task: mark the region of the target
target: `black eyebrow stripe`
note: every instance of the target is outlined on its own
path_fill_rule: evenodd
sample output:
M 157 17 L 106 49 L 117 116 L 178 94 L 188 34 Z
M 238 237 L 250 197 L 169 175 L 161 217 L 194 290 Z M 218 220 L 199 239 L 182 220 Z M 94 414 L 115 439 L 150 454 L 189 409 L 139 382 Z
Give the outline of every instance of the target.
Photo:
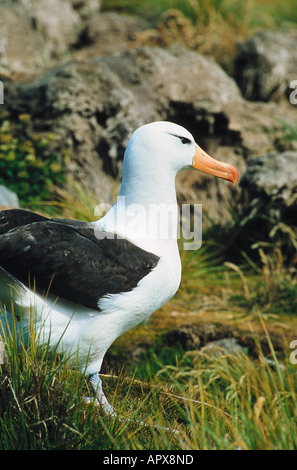
M 190 144 L 191 142 L 191 140 L 187 137 L 180 135 L 173 134 L 169 132 L 168 133 L 168 134 L 180 139 L 186 139 Z

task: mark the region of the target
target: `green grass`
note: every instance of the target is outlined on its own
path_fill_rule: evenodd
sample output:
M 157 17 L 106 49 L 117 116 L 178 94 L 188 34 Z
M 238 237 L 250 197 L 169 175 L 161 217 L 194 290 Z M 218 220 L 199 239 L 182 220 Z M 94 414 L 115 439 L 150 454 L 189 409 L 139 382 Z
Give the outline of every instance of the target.
M 281 301 L 289 310 L 294 304 L 290 289 L 297 286 L 279 266 L 279 271 L 267 272 L 267 259 L 257 270 L 229 263 L 223 265 L 216 252 L 205 247 L 197 252 L 184 252 L 182 258 L 185 272 L 181 289 L 173 300 L 153 316 L 152 320 L 128 333 L 112 346 L 111 367 L 118 366 L 103 375 L 104 391 L 121 419 L 106 418 L 96 406 L 84 404 L 83 397 L 89 394 L 88 386 L 82 374 L 69 366 L 69 360 L 41 345 L 38 336 L 32 330 L 28 348 L 17 349 L 14 335 L 6 337 L 6 357 L 4 365 L 0 365 L 0 449 L 46 449 L 149 450 L 244 449 L 297 449 L 297 382 L 296 365 L 290 363 L 287 315 L 292 319 L 290 338 L 296 330 L 296 317 L 290 312 L 271 314 Z M 163 333 L 170 327 L 170 312 L 174 309 L 188 313 L 176 324 L 214 321 L 230 325 L 234 334 L 238 328 L 249 332 L 249 347 L 236 355 L 225 351 L 215 355 L 203 349 L 185 351 L 179 344 L 169 346 Z M 138 359 L 133 359 L 132 352 L 145 337 L 149 344 Z M 280 340 L 274 345 L 274 334 L 277 330 Z M 281 288 L 285 278 L 289 285 Z
M 226 259 L 219 242 L 212 241 L 197 251 L 181 251 L 183 274 L 181 286 L 175 297 L 149 320 L 117 340 L 108 353 L 108 360 L 103 369 L 103 384 L 105 393 L 119 415 L 119 419 L 107 417 L 96 406 L 85 404 L 83 398 L 89 394 L 88 385 L 83 375 L 69 365 L 69 360 L 41 345 L 38 336 L 32 329 L 28 348 L 17 349 L 14 335 L 5 337 L 6 361 L 0 367 L 0 449 L 62 449 L 133 450 L 260 449 L 297 449 L 297 382 L 296 365 L 291 363 L 289 343 L 297 331 L 296 302 L 296 270 L 292 265 L 289 270 L 279 249 L 259 248 L 257 262 L 244 253 L 241 264 Z M 166 332 L 181 325 L 202 325 L 221 329 L 237 339 L 246 348 L 236 355 L 225 351 L 215 355 L 204 349 L 185 350 L 180 343 L 169 344 Z M 78 217 L 85 212 L 92 218 L 92 196 L 85 194 L 74 209 L 71 199 L 62 198 L 58 206 L 65 217 Z M 81 194 L 81 188 L 73 186 L 74 193 Z M 140 355 L 132 356 L 136 348 L 140 346 Z
M 122 419 L 117 420 L 102 415 L 100 410 L 92 405 L 84 405 L 83 398 L 88 392 L 84 378 L 76 371 L 67 367 L 67 361 L 45 348 L 31 347 L 18 353 L 13 343 L 8 340 L 5 365 L 0 367 L 0 449 L 56 449 L 139 450 L 144 449 L 157 450 L 188 449 L 297 449 L 297 382 L 296 367 L 290 363 L 288 354 L 281 364 L 277 358 L 264 323 L 263 324 L 274 360 L 272 365 L 268 365 L 259 345 L 257 360 L 253 360 L 244 353 L 238 355 L 226 354 L 212 356 L 202 351 L 189 351 L 176 358 L 176 363 L 164 364 L 162 359 L 151 356 L 146 364 L 154 369 L 152 374 L 147 374 L 147 380 L 137 378 L 137 370 L 133 378 L 127 374 L 103 377 L 106 392 Z
M 28 348 L 17 349 L 14 335 L 5 337 L 6 360 L 0 367 L 0 449 L 186 450 L 209 449 L 297 449 L 297 382 L 296 365 L 290 362 L 290 341 L 296 338 L 297 327 L 296 306 L 296 269 L 293 265 L 288 267 L 279 249 L 258 248 L 257 261 L 243 252 L 240 265 L 236 260 L 229 261 L 219 242 L 204 243 L 198 251 L 181 251 L 183 274 L 180 290 L 172 300 L 152 316 L 148 323 L 141 324 L 117 340 L 108 353 L 103 370 L 103 385 L 105 393 L 119 415 L 119 420 L 105 416 L 99 408 L 85 403 L 83 398 L 90 393 L 85 377 L 71 366 L 69 361 L 40 343 L 39 337 L 32 329 Z M 202 323 L 237 339 L 246 348 L 236 355 L 225 351 L 215 355 L 206 349 L 187 350 L 179 343 L 168 343 L 167 331 L 185 324 L 199 327 Z M 80 218 L 84 212 L 91 219 L 93 214 L 92 197 L 74 185 L 73 191 L 80 203 L 73 207 L 72 198 L 61 197 L 58 207 L 62 216 Z M 140 355 L 134 355 L 136 348 L 140 348 Z
M 177 0 L 170 1 L 166 0 L 103 0 L 102 9 L 137 15 L 149 21 L 149 28 L 145 31 L 137 34 L 135 38 L 139 45 L 153 45 L 168 46 L 173 43 L 178 42 L 189 48 L 214 57 L 229 74 L 233 74 L 233 59 L 237 51 L 238 43 L 242 42 L 256 32 L 265 29 L 277 31 L 288 31 L 296 28 L 297 17 L 295 1 L 291 0 L 284 2 L 277 0 Z
M 88 385 L 83 375 L 70 365 L 70 358 L 63 357 L 39 342 L 38 336 L 31 330 L 28 348 L 17 349 L 14 335 L 5 337 L 5 363 L 0 365 L 0 449 L 52 449 L 139 450 L 254 449 L 297 449 L 297 365 L 290 362 L 290 341 L 297 338 L 296 298 L 297 294 L 296 259 L 288 263 L 281 248 L 296 243 L 296 234 L 276 220 L 271 237 L 254 244 L 254 250 L 243 252 L 235 259 L 226 257 L 213 230 L 211 244 L 205 244 L 196 252 L 182 252 L 183 276 L 180 290 L 169 303 L 153 315 L 150 320 L 129 332 L 112 346 L 108 354 L 110 365 L 103 375 L 103 389 L 119 415 L 119 419 L 107 417 L 95 405 L 86 405 L 83 398 L 89 394 Z M 288 29 L 297 21 L 295 2 L 220 0 L 141 1 L 105 0 L 102 9 L 137 14 L 148 19 L 159 32 L 165 45 L 179 38 L 189 46 L 207 53 L 215 52 L 215 58 L 226 63 L 226 54 L 232 57 L 236 41 L 243 39 L 259 28 Z M 55 155 L 40 164 L 39 155 L 48 156 L 48 141 L 42 135 L 30 135 L 30 117 L 22 115 L 16 125 L 4 120 L 0 131 L 3 171 L 7 168 L 7 161 L 19 173 L 24 183 L 36 174 L 36 193 L 43 187 L 47 192 L 38 201 L 28 191 L 28 203 L 39 204 L 45 213 L 55 213 L 65 217 L 92 220 L 94 216 L 93 197 L 84 189 L 72 184 L 72 192 L 52 187 L 61 170 Z M 246 348 L 236 355 L 225 351 L 215 354 L 206 349 L 186 350 L 179 344 L 169 344 L 165 332 L 185 324 L 198 326 L 202 324 L 218 327 L 237 338 Z M 296 128 L 287 126 L 287 140 L 295 140 Z M 175 7 L 182 13 L 171 16 L 164 12 Z M 51 202 L 52 189 L 58 198 Z M 140 355 L 132 355 L 139 346 Z M 149 35 L 142 40 L 149 44 Z
M 132 14 L 137 14 L 145 17 L 153 21 L 157 21 L 166 10 L 172 9 L 176 9 L 180 11 L 194 22 L 198 22 L 205 25 L 210 23 L 215 17 L 219 17 L 224 21 L 231 24 L 247 21 L 250 27 L 259 26 L 281 26 L 288 22 L 292 23 L 297 21 L 297 15 L 294 1 L 290 0 L 284 3 L 279 0 L 262 0 L 258 1 L 240 0 L 142 0 L 103 0 L 102 5 L 102 10 L 115 11 Z
M 297 291 L 296 268 L 294 264 L 288 266 L 279 248 L 258 246 L 256 260 L 243 252 L 240 260 L 228 259 L 221 246 L 221 241 L 212 241 L 204 245 L 197 251 L 181 251 L 183 274 L 181 286 L 176 296 L 149 320 L 117 340 L 108 353 L 108 360 L 103 369 L 103 388 L 110 402 L 118 412 L 119 420 L 105 416 L 98 407 L 84 403 L 83 398 L 89 395 L 88 385 L 83 375 L 70 366 L 69 358 L 61 356 L 40 343 L 39 336 L 31 330 L 28 347 L 17 349 L 14 335 L 5 337 L 5 363 L 0 365 L 0 449 L 52 449 L 138 450 L 255 449 L 297 449 L 297 365 L 290 362 L 291 349 L 288 344 L 297 336 L 296 297 Z M 178 343 L 168 343 L 167 330 L 186 324 L 200 327 L 202 323 L 235 337 L 244 348 L 239 354 L 223 351 L 215 355 L 206 349 L 188 350 Z M 73 184 L 73 193 L 78 203 L 73 207 L 72 199 L 61 192 L 57 206 L 62 216 L 93 219 L 93 196 Z M 141 351 L 138 356 L 134 354 L 138 347 Z

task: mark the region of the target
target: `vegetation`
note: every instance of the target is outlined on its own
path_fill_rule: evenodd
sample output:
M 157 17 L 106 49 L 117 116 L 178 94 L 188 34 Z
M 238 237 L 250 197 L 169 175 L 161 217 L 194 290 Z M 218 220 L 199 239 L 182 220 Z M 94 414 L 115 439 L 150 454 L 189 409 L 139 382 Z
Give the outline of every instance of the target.
M 205 245 L 197 252 L 182 252 L 184 274 L 181 288 L 174 299 L 153 315 L 148 324 L 142 324 L 119 339 L 111 348 L 103 376 L 104 390 L 119 414 L 119 420 L 104 416 L 99 407 L 85 404 L 83 398 L 89 394 L 88 386 L 82 374 L 69 364 L 70 358 L 64 358 L 40 344 L 38 335 L 32 330 L 29 336 L 29 346 L 18 351 L 14 335 L 5 335 L 5 362 L 0 367 L 0 449 L 86 449 L 161 450 L 182 449 L 186 450 L 207 449 L 296 449 L 297 387 L 296 365 L 291 356 L 290 341 L 294 339 L 297 323 L 295 302 L 297 290 L 296 276 L 288 273 L 277 254 L 266 255 L 262 251 L 262 265 L 256 266 L 249 264 L 239 266 L 230 262 L 223 263 L 217 248 Z M 174 345 L 168 341 L 167 329 L 178 328 L 184 324 L 200 326 L 207 324 L 228 332 L 227 336 L 235 337 L 241 347 L 238 351 L 219 349 L 210 350 L 205 347 L 194 349 L 185 348 L 177 341 Z
M 83 399 L 90 393 L 85 377 L 75 369 L 75 358 L 63 357 L 40 342 L 38 334 L 30 330 L 28 347 L 17 349 L 14 333 L 1 332 L 5 346 L 5 361 L 0 366 L 0 449 L 191 450 L 204 449 L 297 449 L 297 375 L 291 342 L 297 339 L 297 294 L 296 257 L 297 235 L 295 230 L 270 210 L 274 208 L 260 203 L 254 211 L 233 221 L 232 234 L 212 226 L 204 238 L 210 240 L 197 251 L 182 251 L 183 278 L 180 290 L 172 300 L 152 316 L 148 323 L 141 324 L 116 341 L 109 351 L 103 370 L 103 385 L 106 394 L 118 413 L 119 419 L 103 416 L 101 409 L 92 404 L 87 405 Z M 103 0 L 103 9 L 142 15 L 149 21 L 151 28 L 136 38 L 142 44 L 158 43 L 165 46 L 176 40 L 184 42 L 187 46 L 213 55 L 231 72 L 230 62 L 236 43 L 261 27 L 288 29 L 297 19 L 294 1 L 189 0 Z M 61 188 L 64 160 L 51 151 L 51 134 L 37 134 L 32 131 L 30 115 L 20 115 L 16 121 L 4 114 L 0 130 L 0 181 L 17 192 L 24 207 L 39 208 L 51 216 L 53 210 L 63 217 L 93 220 L 95 199 L 86 190 L 67 180 L 67 192 Z M 179 341 L 169 342 L 168 330 L 180 330 L 184 325 L 202 332 L 198 347 L 192 348 Z M 213 339 L 234 338 L 238 349 L 209 347 Z M 287 141 L 296 140 L 296 127 L 287 126 Z M 240 245 L 244 233 L 252 231 L 255 238 Z M 234 246 L 236 239 L 237 251 L 227 249 Z M 69 184 L 73 191 L 69 197 Z M 212 333 L 206 331 L 210 326 Z
M 41 201 L 46 201 L 53 198 L 53 187 L 64 180 L 63 163 L 62 158 L 50 150 L 50 143 L 55 137 L 48 133 L 43 133 L 32 132 L 31 119 L 28 114 L 21 114 L 15 123 L 7 113 L 3 113 L 0 117 L 2 123 L 0 127 L 0 184 L 3 184 L 18 194 L 22 206 L 40 206 Z
M 257 26 L 282 26 L 288 22 L 292 23 L 297 21 L 297 14 L 294 6 L 294 2 L 290 0 L 285 3 L 275 0 L 262 0 L 258 1 L 240 0 L 146 0 L 134 0 L 130 1 L 126 0 L 103 0 L 102 5 L 102 10 L 106 10 L 119 11 L 125 13 L 138 14 L 151 20 L 152 22 L 157 21 L 164 11 L 171 9 L 177 9 L 194 22 L 199 21 L 199 24 L 210 24 L 216 17 L 226 22 L 240 24 L 245 23 L 250 27 Z
M 107 375 L 103 378 L 107 395 L 114 402 L 120 418 L 115 420 L 102 415 L 101 410 L 91 405 L 85 405 L 82 398 L 88 394 L 87 385 L 81 375 L 73 369 L 67 368 L 67 359 L 62 360 L 56 353 L 49 353 L 48 348 L 37 348 L 31 342 L 31 347 L 18 353 L 12 341 L 7 341 L 5 366 L 1 366 L 0 385 L 1 390 L 0 413 L 0 449 L 127 449 L 131 450 L 148 449 L 152 450 L 167 449 L 297 449 L 296 411 L 297 399 L 296 366 L 289 361 L 288 349 L 284 350 L 284 357 L 280 363 L 264 324 L 272 359 L 269 363 L 260 346 L 256 344 L 258 356 L 256 361 L 245 353 L 212 355 L 203 350 L 183 352 L 167 348 L 167 354 L 160 358 L 151 349 L 143 362 L 139 364 L 137 370 L 131 366 L 131 376 L 126 372 L 119 375 Z M 146 372 L 146 378 L 138 377 L 138 369 Z
M 162 0 L 103 0 L 102 5 L 103 10 L 114 10 L 130 14 L 135 14 L 147 19 L 151 26 L 146 32 L 137 35 L 137 40 L 144 44 L 160 45 L 167 46 L 174 42 L 179 42 L 202 53 L 211 55 L 225 68 L 228 73 L 232 73 L 232 59 L 237 50 L 237 44 L 261 29 L 280 30 L 288 30 L 296 27 L 297 19 L 296 6 L 294 0 L 283 2 L 276 0 L 263 0 L 257 1 L 249 0 Z

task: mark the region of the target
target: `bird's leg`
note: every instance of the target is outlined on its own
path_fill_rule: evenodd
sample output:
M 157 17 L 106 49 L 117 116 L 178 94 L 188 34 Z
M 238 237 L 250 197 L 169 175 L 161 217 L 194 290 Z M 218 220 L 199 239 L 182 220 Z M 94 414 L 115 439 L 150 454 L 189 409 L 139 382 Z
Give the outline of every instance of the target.
M 107 399 L 103 391 L 102 384 L 102 382 L 100 378 L 98 373 L 95 373 L 88 376 L 88 380 L 94 392 L 94 398 L 98 404 L 102 407 L 103 411 L 108 415 L 116 417 L 117 416 L 112 406 L 109 404 Z
M 121 422 L 123 419 L 117 415 L 112 406 L 108 402 L 103 391 L 102 382 L 100 378 L 98 373 L 88 375 L 88 380 L 94 392 L 94 398 L 87 397 L 85 400 L 89 402 L 95 401 L 98 406 L 101 406 L 104 412 L 108 415 L 113 417 L 117 417 Z M 160 426 L 158 425 L 153 425 L 153 427 L 161 429 L 175 433 L 179 433 L 178 430 Z M 132 419 L 132 421 L 144 426 L 150 427 L 151 425 L 147 424 L 140 420 L 136 420 Z

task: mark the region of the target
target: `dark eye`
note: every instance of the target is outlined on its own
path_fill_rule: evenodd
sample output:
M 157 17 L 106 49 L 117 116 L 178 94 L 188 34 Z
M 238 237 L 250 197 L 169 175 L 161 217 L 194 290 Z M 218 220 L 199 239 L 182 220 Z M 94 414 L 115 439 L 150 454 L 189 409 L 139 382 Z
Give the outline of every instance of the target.
M 191 143 L 191 140 L 185 137 L 179 137 L 182 144 L 187 144 Z
M 185 137 L 175 134 L 167 133 L 169 134 L 180 140 L 182 144 L 190 144 L 192 142 L 189 138 Z

